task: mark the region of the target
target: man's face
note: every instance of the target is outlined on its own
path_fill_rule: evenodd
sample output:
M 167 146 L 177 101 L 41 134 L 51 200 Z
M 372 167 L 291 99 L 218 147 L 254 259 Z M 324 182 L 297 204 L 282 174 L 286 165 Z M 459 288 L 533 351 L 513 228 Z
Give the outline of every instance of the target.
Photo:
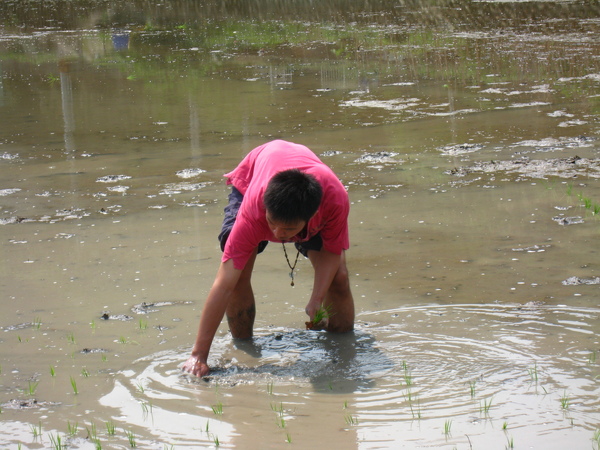
M 268 225 L 276 239 L 283 242 L 288 241 L 293 237 L 302 231 L 306 224 L 305 220 L 291 223 L 287 223 L 276 221 L 271 218 L 268 212 L 266 214 L 266 218 Z

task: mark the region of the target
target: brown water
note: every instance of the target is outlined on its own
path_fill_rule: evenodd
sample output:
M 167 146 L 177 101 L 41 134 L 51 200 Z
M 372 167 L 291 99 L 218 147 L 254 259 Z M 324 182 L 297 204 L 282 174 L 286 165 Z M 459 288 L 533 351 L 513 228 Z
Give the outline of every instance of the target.
M 270 2 L 71 2 L 5 2 L 0 7 L 0 243 L 2 252 L 0 338 L 0 448 L 213 448 L 319 448 L 598 449 L 600 442 L 600 257 L 598 251 L 600 200 L 600 10 L 595 2 L 502 3 L 457 1 L 431 6 L 381 1 L 349 7 L 342 2 L 278 4 Z M 352 203 L 349 261 L 358 316 L 355 334 L 342 336 L 302 330 L 312 281 L 310 263 L 300 260 L 296 286 L 291 288 L 282 251 L 274 244 L 258 259 L 254 276 L 258 310 L 255 341 L 244 345 L 232 342 L 223 323 L 211 352 L 212 377 L 194 380 L 179 372 L 195 336 L 200 311 L 221 257 L 216 238 L 227 193 L 222 177 L 252 148 L 276 137 L 307 144 L 334 169 L 348 188 Z

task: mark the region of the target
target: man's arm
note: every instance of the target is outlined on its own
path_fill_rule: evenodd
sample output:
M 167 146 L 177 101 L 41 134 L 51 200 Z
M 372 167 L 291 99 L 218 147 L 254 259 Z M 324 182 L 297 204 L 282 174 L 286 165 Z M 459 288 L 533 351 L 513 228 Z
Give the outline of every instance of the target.
M 196 340 L 189 358 L 183 365 L 182 370 L 196 376 L 202 377 L 207 375 L 210 371 L 207 362 L 209 351 L 216 332 L 223 318 L 231 295 L 240 277 L 241 271 L 234 268 L 232 259 L 220 264 L 215 281 L 211 288 L 201 314 L 199 328 Z
M 340 266 L 342 255 L 338 255 L 322 249 L 319 252 L 313 251 L 309 252 L 309 257 L 314 268 L 315 273 L 313 289 L 311 297 L 306 307 L 306 312 L 309 316 L 311 321 L 314 320 L 316 311 L 322 306 L 325 297 Z

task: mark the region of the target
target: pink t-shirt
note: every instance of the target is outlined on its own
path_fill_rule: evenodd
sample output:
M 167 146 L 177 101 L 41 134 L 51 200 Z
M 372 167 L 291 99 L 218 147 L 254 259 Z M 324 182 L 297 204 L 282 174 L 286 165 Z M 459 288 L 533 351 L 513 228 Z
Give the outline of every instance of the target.
M 234 225 L 225 246 L 222 261 L 233 259 L 235 268 L 240 270 L 244 268 L 251 254 L 261 241 L 280 242 L 274 236 L 266 220 L 266 211 L 263 201 L 264 193 L 271 178 L 280 171 L 296 168 L 315 177 L 322 187 L 323 195 L 320 205 L 316 213 L 309 221 L 306 228 L 306 235 L 293 237 L 290 242 L 303 242 L 320 233 L 324 250 L 337 254 L 349 248 L 348 218 L 349 210 L 349 202 L 348 195 L 343 185 L 331 169 L 326 165 L 309 149 L 305 146 L 281 140 L 276 140 L 258 147 L 251 151 L 232 172 L 224 175 L 227 179 L 227 184 L 235 186 L 244 196 Z

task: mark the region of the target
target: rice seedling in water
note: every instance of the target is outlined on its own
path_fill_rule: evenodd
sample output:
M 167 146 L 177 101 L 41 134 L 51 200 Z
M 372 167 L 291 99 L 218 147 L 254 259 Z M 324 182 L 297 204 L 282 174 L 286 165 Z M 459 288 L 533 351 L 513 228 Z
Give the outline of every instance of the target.
M 96 426 L 94 423 L 90 423 L 90 427 L 88 428 L 86 428 L 88 435 L 88 439 L 93 441 L 97 440 L 97 433 Z
M 150 402 L 144 403 L 146 402 L 142 402 L 141 404 L 143 415 L 144 420 L 148 419 L 148 415 L 150 415 L 153 422 L 153 410 L 152 403 Z
M 41 421 L 39 421 L 37 426 L 33 425 L 30 425 L 31 433 L 32 431 L 33 439 L 35 440 L 42 435 L 42 428 Z
M 49 435 L 50 442 L 52 446 L 55 450 L 62 450 L 63 447 L 62 440 L 59 434 L 57 433 L 55 437 L 51 432 Z
M 137 445 L 136 442 L 134 433 L 131 431 L 124 430 L 126 434 L 131 448 L 136 448 Z
M 508 429 L 508 425 L 507 421 L 505 421 L 502 426 L 503 431 L 506 431 Z
M 412 378 L 411 372 L 405 360 L 403 363 L 404 379 L 406 386 L 411 386 L 413 383 L 413 376 Z
M 106 427 L 107 433 L 109 436 L 114 436 L 116 432 L 116 428 L 114 423 L 113 421 L 109 421 L 105 423 Z
M 137 383 L 136 386 L 139 392 L 143 394 L 145 392 L 145 388 L 142 382 L 141 381 Z
M 291 435 L 288 433 L 286 433 L 286 442 L 289 444 L 293 443 L 292 442 Z
M 52 366 L 50 366 L 50 373 L 51 377 L 55 377 L 56 375 L 55 368 Z
M 67 421 L 67 425 L 68 435 L 72 437 L 76 435 L 78 430 L 78 423 L 76 422 L 73 424 L 70 423 L 70 421 Z
M 267 384 L 267 392 L 269 395 L 273 395 L 273 392 L 274 384 L 272 381 Z
M 596 450 L 600 450 L 600 428 L 594 432 L 593 441 L 593 448 L 594 446 Z
M 223 413 L 223 405 L 220 401 L 216 403 L 218 404 L 212 406 L 212 410 L 215 415 L 221 416 Z
M 507 444 L 506 449 L 514 449 L 514 438 L 512 437 L 508 438 L 506 439 L 508 439 L 508 443 Z
M 67 339 L 70 344 L 76 344 L 76 341 L 73 333 L 71 332 L 67 334 Z
M 480 413 L 482 413 L 487 416 L 488 415 L 492 405 L 492 398 L 491 398 L 488 400 L 485 399 L 481 401 L 480 406 Z
M 79 395 L 78 394 L 77 382 L 76 381 L 71 375 L 70 380 L 73 391 L 75 395 Z
M 536 383 L 538 382 L 538 378 L 537 363 L 534 363 L 534 367 L 533 368 L 529 368 L 528 371 L 532 382 Z
M 32 325 L 34 326 L 32 327 L 38 330 L 41 328 L 41 324 L 42 324 L 41 318 L 37 317 L 36 317 Z
M 39 384 L 39 382 L 29 381 L 28 384 L 28 392 L 30 396 L 36 395 L 35 394 L 35 392 Z
M 81 376 L 82 375 L 84 377 L 89 377 L 90 374 L 89 373 L 87 369 L 86 368 L 82 368 Z
M 560 399 L 560 401 L 562 409 L 568 409 L 570 405 L 570 400 L 566 392 L 567 391 L 565 391 Z
M 148 329 L 148 323 L 146 319 L 142 318 L 140 318 L 138 324 L 139 329 L 143 331 Z
M 475 391 L 476 382 L 477 381 L 473 380 L 469 382 L 470 392 L 471 399 L 475 397 Z
M 358 425 L 358 418 L 349 414 L 345 416 L 345 421 L 347 425 L 354 426 Z
M 596 361 L 596 350 L 592 351 L 588 358 L 588 362 L 591 364 L 594 364 Z
M 451 433 L 452 420 L 446 420 L 444 424 L 444 434 L 448 437 Z

